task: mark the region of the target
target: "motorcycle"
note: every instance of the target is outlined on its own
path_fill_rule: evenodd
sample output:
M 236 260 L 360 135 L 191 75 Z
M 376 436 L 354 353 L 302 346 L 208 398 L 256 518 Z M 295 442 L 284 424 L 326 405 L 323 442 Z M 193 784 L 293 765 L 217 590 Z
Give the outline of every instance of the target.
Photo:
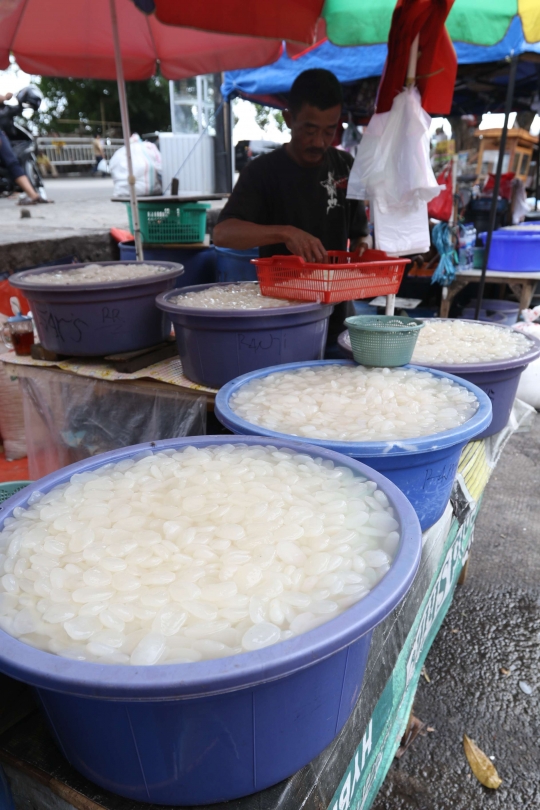
M 29 129 L 14 119 L 22 116 L 23 110 L 29 108 L 37 112 L 42 100 L 41 93 L 34 87 L 25 87 L 16 96 L 17 104 L 0 103 L 0 129 L 4 131 L 21 166 L 35 190 L 44 200 L 47 196 L 37 162 L 35 139 Z M 8 196 L 20 190 L 3 164 L 0 158 L 0 196 Z

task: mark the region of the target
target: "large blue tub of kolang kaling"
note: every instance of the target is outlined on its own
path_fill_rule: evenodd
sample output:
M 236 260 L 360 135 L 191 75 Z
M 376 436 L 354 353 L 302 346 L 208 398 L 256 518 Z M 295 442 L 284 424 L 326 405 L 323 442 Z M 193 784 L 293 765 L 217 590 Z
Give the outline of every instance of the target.
M 128 264 L 157 266 L 165 269 L 161 274 L 114 281 L 77 284 L 48 284 L 40 282 L 39 275 L 55 273 L 69 274 L 73 270 L 91 265 L 109 268 L 127 263 L 108 261 L 55 266 L 21 272 L 10 277 L 10 283 L 22 291 L 29 301 L 41 344 L 48 350 L 62 355 L 81 356 L 101 356 L 129 352 L 147 348 L 162 342 L 170 335 L 170 319 L 154 305 L 158 294 L 175 287 L 176 280 L 183 272 L 183 266 L 177 263 L 161 261 L 128 262 Z
M 423 531 L 430 527 L 441 517 L 448 502 L 463 447 L 484 431 L 491 421 L 492 409 L 489 397 L 475 385 L 446 373 L 419 366 L 406 365 L 401 368 L 413 368 L 430 373 L 437 377 L 445 377 L 473 392 L 478 399 L 479 407 L 473 417 L 459 427 L 443 432 L 402 441 L 368 442 L 349 442 L 299 437 L 276 432 L 248 422 L 237 415 L 230 406 L 231 397 L 245 385 L 256 378 L 303 367 L 334 364 L 356 366 L 354 362 L 346 360 L 332 360 L 310 363 L 299 363 L 265 369 L 241 376 L 224 386 L 216 395 L 215 412 L 222 424 L 236 434 L 249 435 L 259 435 L 272 438 L 286 438 L 333 450 L 360 461 L 389 478 L 409 499 L 416 511 Z
M 156 303 L 173 321 L 179 354 L 186 377 L 197 383 L 217 389 L 238 375 L 277 364 L 316 360 L 323 357 L 328 329 L 328 321 L 334 306 L 312 302 L 298 302 L 288 305 L 257 309 L 217 309 L 182 306 L 181 299 L 171 300 L 182 294 L 201 292 L 214 286 L 223 287 L 246 282 L 227 282 L 214 285 L 199 285 L 171 291 L 158 296 Z
M 34 687 L 53 734 L 67 760 L 90 780 L 111 791 L 136 801 L 173 805 L 210 804 L 257 792 L 288 777 L 316 757 L 337 735 L 349 717 L 359 695 L 374 627 L 396 607 L 411 586 L 420 560 L 421 536 L 417 516 L 404 495 L 382 475 L 350 458 L 320 448 L 285 440 L 254 437 L 207 436 L 160 441 L 116 450 L 66 467 L 25 488 L 0 505 L 0 528 L 17 507 L 25 507 L 36 492 L 46 493 L 77 474 L 148 452 L 215 445 L 244 444 L 288 448 L 352 470 L 359 477 L 372 480 L 386 494 L 399 525 L 400 542 L 389 571 L 367 596 L 332 620 L 304 634 L 256 651 L 197 663 L 148 666 L 103 665 L 60 657 L 31 647 L 0 630 L 0 671 Z

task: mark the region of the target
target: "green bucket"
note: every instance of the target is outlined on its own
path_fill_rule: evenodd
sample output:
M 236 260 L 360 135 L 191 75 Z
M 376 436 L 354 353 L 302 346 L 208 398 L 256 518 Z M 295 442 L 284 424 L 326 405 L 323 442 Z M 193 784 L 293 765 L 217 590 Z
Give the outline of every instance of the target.
M 360 315 L 347 318 L 345 322 L 349 332 L 354 360 L 361 365 L 380 367 L 392 367 L 406 365 L 411 360 L 420 329 L 424 327 L 424 322 L 410 317 L 394 316 Z
M 3 503 L 5 501 L 17 492 L 27 486 L 32 482 L 28 481 L 13 481 L 11 482 L 0 483 L 0 503 Z

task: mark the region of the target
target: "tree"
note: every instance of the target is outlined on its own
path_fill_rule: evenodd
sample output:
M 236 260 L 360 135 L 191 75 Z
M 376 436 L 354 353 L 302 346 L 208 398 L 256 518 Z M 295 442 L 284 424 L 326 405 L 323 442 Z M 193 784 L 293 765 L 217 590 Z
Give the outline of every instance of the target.
M 282 132 L 287 128 L 284 120 L 282 111 L 273 109 L 269 107 L 256 103 L 254 105 L 256 109 L 255 118 L 257 124 L 264 132 L 272 122 L 277 127 L 280 132 Z
M 33 121 L 38 127 L 41 134 L 47 134 L 51 132 L 68 132 L 90 135 L 103 128 L 103 121 L 107 130 L 103 135 L 114 136 L 121 136 L 120 113 L 117 84 L 113 81 L 104 81 L 68 78 L 41 77 L 39 85 L 46 101 L 41 110 L 33 116 Z M 170 131 L 169 83 L 163 77 L 157 76 L 146 81 L 127 83 L 127 93 L 131 130 L 140 134 L 156 131 Z

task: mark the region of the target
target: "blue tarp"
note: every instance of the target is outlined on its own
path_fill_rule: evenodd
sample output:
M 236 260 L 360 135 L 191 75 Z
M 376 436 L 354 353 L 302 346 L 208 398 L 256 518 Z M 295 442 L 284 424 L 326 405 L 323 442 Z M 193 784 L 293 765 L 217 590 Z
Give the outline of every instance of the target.
M 267 97 L 288 93 L 295 78 L 302 71 L 313 68 L 325 68 L 332 71 L 342 83 L 347 84 L 371 77 L 381 76 L 387 53 L 387 44 L 352 47 L 338 47 L 326 40 L 321 45 L 313 47 L 296 58 L 289 57 L 285 50 L 279 60 L 269 66 L 226 72 L 222 90 L 224 97 L 228 99 L 238 95 L 263 101 Z M 459 65 L 477 65 L 500 62 L 515 54 L 533 53 L 540 54 L 540 43 L 530 44 L 525 41 L 520 19 L 516 16 L 509 27 L 504 39 L 495 45 L 489 47 L 477 46 L 461 42 L 454 42 Z M 536 74 L 536 67 L 531 65 L 531 69 Z

